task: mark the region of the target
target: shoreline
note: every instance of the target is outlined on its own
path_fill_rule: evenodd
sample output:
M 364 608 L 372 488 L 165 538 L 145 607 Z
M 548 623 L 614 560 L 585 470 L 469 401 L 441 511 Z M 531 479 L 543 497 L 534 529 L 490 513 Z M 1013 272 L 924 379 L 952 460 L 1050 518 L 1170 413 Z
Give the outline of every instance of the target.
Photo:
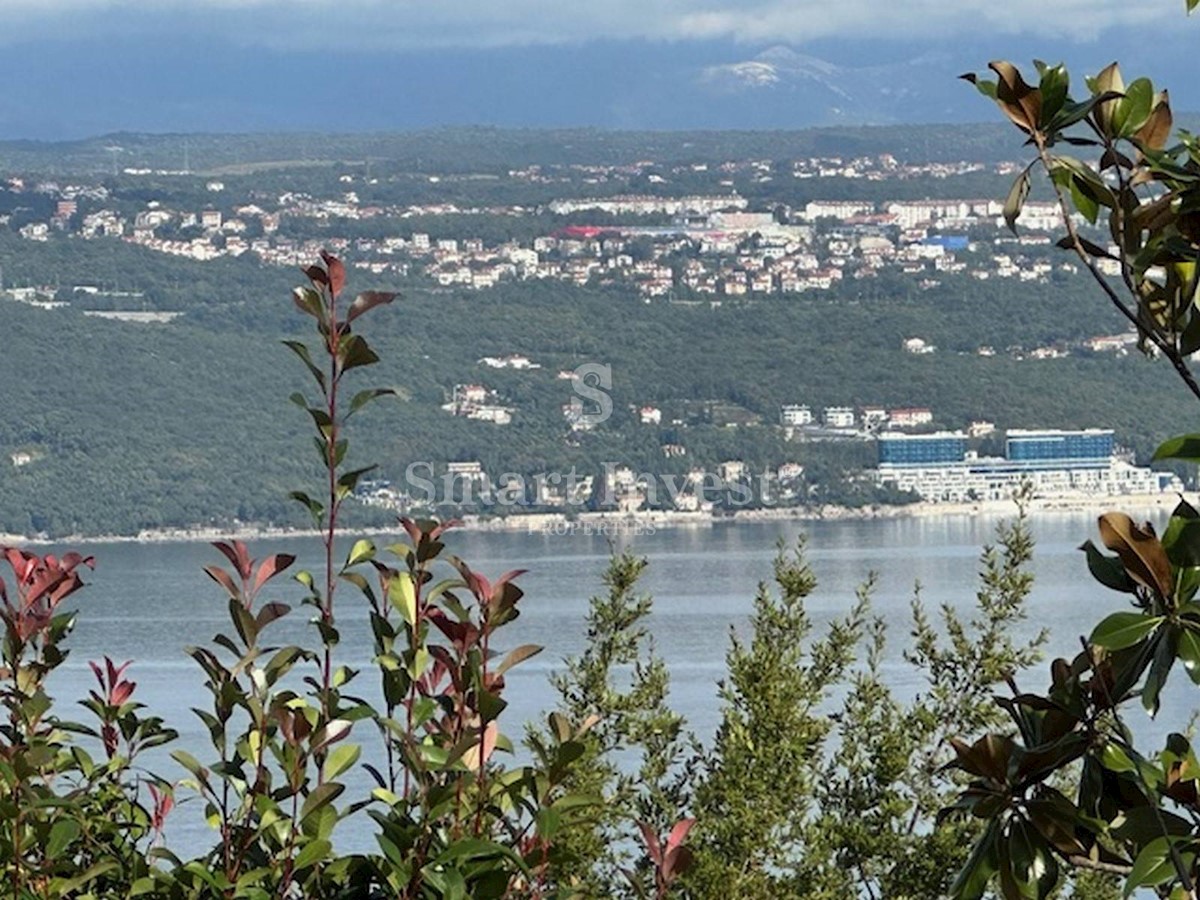
M 750 523 L 852 521 L 925 518 L 941 516 L 978 516 L 996 518 L 1015 515 L 1018 507 L 1014 499 L 948 503 L 920 501 L 904 505 L 875 505 L 867 507 L 769 508 L 737 511 L 725 517 L 705 512 L 658 511 L 616 512 L 582 512 L 570 517 L 564 513 L 528 513 L 489 518 L 466 516 L 459 527 L 462 531 L 539 534 L 551 535 L 590 530 L 597 534 L 650 533 L 660 528 L 713 527 Z M 211 527 L 149 529 L 134 535 L 76 535 L 57 538 L 0 533 L 0 546 L 29 545 L 86 545 L 116 543 L 148 544 L 319 537 L 323 533 L 315 529 L 262 526 L 243 523 L 224 528 Z M 1026 508 L 1031 515 L 1119 511 L 1134 513 L 1169 512 L 1178 502 L 1179 494 L 1148 494 L 1040 497 L 1029 500 Z M 338 532 L 344 537 L 404 534 L 397 526 L 389 528 L 354 528 Z

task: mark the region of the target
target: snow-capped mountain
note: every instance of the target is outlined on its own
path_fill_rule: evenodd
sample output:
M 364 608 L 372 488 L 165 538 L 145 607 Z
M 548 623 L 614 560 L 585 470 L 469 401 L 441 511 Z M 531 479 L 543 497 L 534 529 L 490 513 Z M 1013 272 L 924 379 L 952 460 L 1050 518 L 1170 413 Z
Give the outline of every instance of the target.
M 734 101 L 744 105 L 752 103 L 755 109 L 776 117 L 786 108 L 789 120 L 806 124 L 847 123 L 888 123 L 913 120 L 914 105 L 929 106 L 932 114 L 925 120 L 936 120 L 938 108 L 961 100 L 961 83 L 956 81 L 957 71 L 949 59 L 936 55 L 924 55 L 905 62 L 855 67 L 839 65 L 780 45 L 768 49 L 747 60 L 707 66 L 696 76 L 697 87 L 716 101 Z

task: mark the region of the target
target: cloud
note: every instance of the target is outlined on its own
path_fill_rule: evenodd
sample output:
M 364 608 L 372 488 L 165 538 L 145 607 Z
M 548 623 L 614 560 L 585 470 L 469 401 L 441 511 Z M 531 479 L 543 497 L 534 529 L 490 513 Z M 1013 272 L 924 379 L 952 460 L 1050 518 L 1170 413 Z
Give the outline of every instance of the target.
M 0 0 L 0 19 L 5 25 L 2 41 L 139 33 L 168 35 L 183 32 L 217 34 L 237 43 L 277 47 L 402 48 L 459 47 L 571 43 L 596 39 L 711 40 L 800 43 L 819 38 L 984 37 L 990 34 L 1033 34 L 1086 42 L 1111 29 L 1170 23 L 1176 29 L 1187 27 L 1180 0 L 1010 0 L 897 0 L 881 4 L 874 0 L 529 0 L 159 0 Z

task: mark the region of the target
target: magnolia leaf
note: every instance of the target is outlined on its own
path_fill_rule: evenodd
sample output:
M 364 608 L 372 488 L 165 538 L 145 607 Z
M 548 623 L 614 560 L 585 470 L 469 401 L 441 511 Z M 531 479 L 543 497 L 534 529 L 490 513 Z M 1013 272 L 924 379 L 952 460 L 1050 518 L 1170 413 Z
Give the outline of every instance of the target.
M 1157 95 L 1151 112 L 1144 125 L 1134 134 L 1134 138 L 1143 149 L 1160 150 L 1165 146 L 1170 136 L 1173 123 L 1173 117 L 1170 109 L 1168 92 L 1164 90 Z
M 1177 459 L 1189 462 L 1200 462 L 1200 434 L 1190 434 L 1170 438 L 1158 447 L 1153 456 L 1153 460 L 1170 459 Z
M 997 86 L 995 81 L 979 79 L 975 73 L 968 72 L 959 76 L 960 79 L 967 81 L 976 87 L 979 92 L 985 96 L 993 100 L 997 100 Z
M 1010 189 L 1003 206 L 1003 217 L 1009 229 L 1015 234 L 1017 233 L 1016 223 L 1031 189 L 1031 180 L 1028 169 L 1024 169 L 1017 178 Z
M 1097 549 L 1092 541 L 1088 540 L 1079 548 L 1086 553 L 1089 570 L 1094 578 L 1103 585 L 1117 591 L 1133 594 L 1136 590 L 1136 584 L 1126 571 L 1118 558 L 1106 556 Z
M 1200 684 L 1200 635 L 1192 628 L 1185 625 L 1179 630 L 1178 643 L 1176 651 L 1178 659 L 1182 662 L 1187 673 L 1194 683 Z
M 1148 843 L 1141 851 L 1135 860 L 1127 878 L 1123 893 L 1124 897 L 1130 897 L 1138 887 L 1153 887 L 1168 882 L 1176 876 L 1169 840 L 1167 837 L 1158 837 Z
M 1152 84 L 1147 78 L 1138 78 L 1125 89 L 1124 98 L 1118 101 L 1112 117 L 1112 129 L 1115 136 L 1122 137 L 1130 137 L 1138 131 L 1147 123 L 1155 97 Z
M 1110 615 L 1101 621 L 1094 629 L 1088 641 L 1093 644 L 1111 651 L 1127 648 L 1139 643 L 1158 628 L 1164 621 L 1163 617 L 1149 616 L 1136 612 L 1119 612 Z
M 998 75 L 997 90 L 997 101 L 1001 108 L 1014 124 L 1027 133 L 1031 133 L 1037 129 L 1040 123 L 1042 102 L 1041 91 L 1025 83 L 1018 69 L 1007 61 L 998 60 L 989 63 L 989 67 Z
M 1107 513 L 1099 518 L 1099 528 L 1102 540 L 1107 548 L 1117 553 L 1126 569 L 1133 578 L 1165 598 L 1172 596 L 1173 580 L 1170 562 L 1162 545 L 1154 534 L 1136 525 L 1128 515 L 1121 513 Z

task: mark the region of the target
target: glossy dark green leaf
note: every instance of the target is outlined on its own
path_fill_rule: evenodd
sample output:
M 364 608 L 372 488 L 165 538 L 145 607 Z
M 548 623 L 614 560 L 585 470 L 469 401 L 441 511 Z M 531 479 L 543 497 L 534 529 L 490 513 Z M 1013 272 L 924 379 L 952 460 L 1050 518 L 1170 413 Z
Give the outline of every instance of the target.
M 1104 555 L 1097 549 L 1092 541 L 1088 540 L 1079 548 L 1086 553 L 1088 568 L 1094 578 L 1105 586 L 1117 591 L 1132 593 L 1136 591 L 1137 584 L 1128 574 L 1118 558 Z
M 1113 113 L 1112 124 L 1114 133 L 1120 137 L 1130 137 L 1145 124 L 1152 110 L 1155 94 L 1152 83 L 1147 78 L 1138 78 L 1127 86 L 1124 92 L 1124 98 L 1117 103 Z
M 1194 683 L 1200 684 L 1200 634 L 1192 628 L 1185 625 L 1180 628 L 1176 652 L 1178 659 L 1183 663 L 1185 670 Z
M 1189 434 L 1168 439 L 1157 448 L 1152 459 L 1158 460 L 1165 459 L 1178 459 L 1191 462 L 1200 462 L 1200 434 Z
M 1146 845 L 1137 856 L 1127 877 L 1123 893 L 1128 898 L 1138 887 L 1155 887 L 1171 881 L 1177 875 L 1172 860 L 1169 838 L 1159 836 Z
M 1118 650 L 1130 647 L 1142 641 L 1157 629 L 1165 619 L 1162 617 L 1150 616 L 1137 612 L 1118 612 L 1108 616 L 1095 627 L 1089 639 L 1091 643 L 1109 650 Z
M 1045 67 L 1042 72 L 1039 87 L 1041 94 L 1041 117 L 1040 122 L 1043 127 L 1048 126 L 1060 113 L 1067 100 L 1069 85 L 1069 75 L 1064 65 L 1060 64 L 1052 67 Z

